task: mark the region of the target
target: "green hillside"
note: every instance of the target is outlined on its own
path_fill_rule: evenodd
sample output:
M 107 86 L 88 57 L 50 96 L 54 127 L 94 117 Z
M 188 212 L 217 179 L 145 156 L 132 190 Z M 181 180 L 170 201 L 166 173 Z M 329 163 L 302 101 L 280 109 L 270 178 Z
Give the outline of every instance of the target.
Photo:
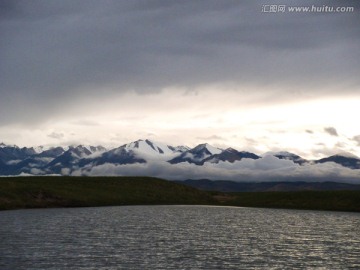
M 196 189 L 168 181 L 149 177 L 10 177 L 8 178 L 0 178 L 0 209 L 36 208 L 51 207 L 74 207 L 97 206 L 124 205 L 159 204 L 214 204 L 215 200 L 207 193 Z
M 0 179 L 0 210 L 28 208 L 69 207 L 105 206 L 126 205 L 155 205 L 177 204 L 200 205 L 221 205 L 251 207 L 286 208 L 299 209 L 353 211 L 360 212 L 360 191 L 308 191 L 286 192 L 250 192 L 228 193 L 213 191 L 203 191 L 170 181 L 148 177 L 8 177 Z

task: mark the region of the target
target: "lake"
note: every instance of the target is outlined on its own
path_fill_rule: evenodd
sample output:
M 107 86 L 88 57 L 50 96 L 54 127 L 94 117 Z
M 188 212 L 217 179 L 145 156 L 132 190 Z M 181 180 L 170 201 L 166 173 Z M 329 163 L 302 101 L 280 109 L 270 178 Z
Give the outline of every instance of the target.
M 5 211 L 0 212 L 0 269 L 142 269 L 304 269 L 360 269 L 360 213 L 354 213 L 250 208 L 198 206 L 124 206 L 118 207 L 41 209 Z

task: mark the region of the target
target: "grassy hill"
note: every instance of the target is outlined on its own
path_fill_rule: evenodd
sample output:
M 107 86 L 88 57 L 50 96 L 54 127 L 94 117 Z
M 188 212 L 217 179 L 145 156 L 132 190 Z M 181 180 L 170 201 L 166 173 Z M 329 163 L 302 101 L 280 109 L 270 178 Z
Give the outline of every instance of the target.
M 7 178 L 0 178 L 0 209 L 38 208 L 49 207 L 73 207 L 123 205 L 162 204 L 212 204 L 216 203 L 209 193 L 190 187 L 164 180 L 148 177 L 11 177 Z
M 0 210 L 10 209 L 31 208 L 65 207 L 109 206 L 114 205 L 155 205 L 177 204 L 200 205 L 221 205 L 251 207 L 289 208 L 298 209 L 352 211 L 360 212 L 360 191 L 307 191 L 285 192 L 236 192 L 229 193 L 214 191 L 203 191 L 184 185 L 170 181 L 148 177 L 43 177 L 16 177 L 0 178 Z

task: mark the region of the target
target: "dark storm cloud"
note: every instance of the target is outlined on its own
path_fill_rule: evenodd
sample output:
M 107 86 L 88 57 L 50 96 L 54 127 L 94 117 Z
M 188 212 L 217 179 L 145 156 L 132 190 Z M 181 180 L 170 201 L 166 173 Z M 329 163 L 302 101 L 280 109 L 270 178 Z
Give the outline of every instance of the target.
M 85 0 L 51 1 L 40 0 L 21 1 L 4 1 L 0 1 L 0 95 L 0 124 L 45 118 L 45 114 L 64 111 L 69 103 L 82 100 L 83 95 L 97 97 L 132 90 L 142 93 L 150 93 L 171 85 L 190 87 L 203 84 L 230 81 L 247 84 L 286 86 L 304 86 L 300 94 L 311 95 L 327 94 L 334 90 L 315 90 L 320 86 L 324 89 L 335 84 L 347 86 L 343 93 L 351 93 L 359 81 L 358 75 L 360 51 L 359 4 L 349 1 L 285 1 L 286 5 L 338 5 L 355 6 L 355 13 L 333 14 L 309 14 L 299 13 L 269 14 L 261 13 L 261 6 L 270 2 L 200 0 L 196 1 L 95 1 Z M 294 90 L 280 91 L 278 94 L 287 95 Z
M 323 129 L 325 130 L 324 131 L 330 135 L 333 136 L 338 136 L 338 134 L 337 130 L 333 127 L 327 127 Z

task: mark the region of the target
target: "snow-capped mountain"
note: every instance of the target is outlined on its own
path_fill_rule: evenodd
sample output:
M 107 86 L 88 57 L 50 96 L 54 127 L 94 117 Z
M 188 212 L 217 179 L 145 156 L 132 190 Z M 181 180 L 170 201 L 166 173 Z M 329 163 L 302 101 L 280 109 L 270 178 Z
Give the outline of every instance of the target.
M 177 155 L 188 148 L 185 147 L 173 147 L 165 144 L 147 140 L 139 140 L 123 145 L 119 147 L 103 153 L 103 154 L 93 159 L 89 158 L 85 159 L 80 162 L 80 166 L 89 166 L 89 164 L 97 166 L 108 163 L 111 164 L 122 165 L 127 164 L 142 163 L 146 163 L 150 161 L 166 161 Z
M 162 158 L 172 156 L 176 152 L 174 147 L 169 146 L 165 144 L 151 141 L 147 139 L 145 140 L 138 140 L 122 146 L 121 147 L 125 150 L 129 152 L 131 151 L 135 153 L 136 155 L 145 157 Z
M 94 158 L 86 158 L 79 161 L 79 166 L 88 169 L 97 166 L 105 164 L 122 165 L 140 163 L 146 163 L 147 161 L 142 157 L 141 157 L 131 149 L 124 147 L 126 146 L 122 146 L 106 152 L 105 152 L 99 156 L 98 156 Z
M 45 167 L 46 171 L 50 173 L 50 172 L 55 173 L 60 173 L 64 169 L 70 170 L 70 171 L 79 166 L 78 164 L 81 160 L 92 156 L 94 157 L 106 151 L 106 148 L 99 146 L 87 146 L 79 145 L 77 146 L 70 146 L 67 151 L 63 152 L 48 163 Z M 53 148 L 51 154 L 57 151 L 61 153 L 61 149 L 57 149 Z
M 206 143 L 197 146 L 182 153 L 178 156 L 168 161 L 171 164 L 175 164 L 179 163 L 184 162 L 192 163 L 198 165 L 202 165 L 206 159 L 214 155 L 219 154 L 223 151 L 222 150 L 218 148 L 212 146 Z
M 20 148 L 16 146 L 10 146 L 3 144 L 2 143 L 2 147 L 0 149 L 0 159 L 5 163 L 10 162 L 16 160 L 20 160 L 18 161 L 25 159 L 30 156 L 37 154 L 33 148 L 28 148 L 26 147 Z
M 109 150 L 101 146 L 86 146 L 82 145 L 65 147 L 25 147 L 11 146 L 0 142 L 0 175 L 37 174 L 43 175 L 48 174 L 70 175 L 75 174 L 91 174 L 94 169 L 106 173 L 106 168 L 114 168 L 113 174 L 122 175 L 125 168 L 139 168 L 146 171 L 134 170 L 133 174 L 152 175 L 156 172 L 156 176 L 169 175 L 189 174 L 202 172 L 198 175 L 204 175 L 209 168 L 214 168 L 214 172 L 218 173 L 223 169 L 226 176 L 229 172 L 235 175 L 241 175 L 243 168 L 247 173 L 256 174 L 260 169 L 260 175 L 267 176 L 269 171 L 277 171 L 283 177 L 282 167 L 286 168 L 286 173 L 293 171 L 298 175 L 301 170 L 315 170 L 320 165 L 323 172 L 329 170 L 330 175 L 338 175 L 342 177 L 343 173 L 350 175 L 351 179 L 359 177 L 360 159 L 354 155 L 346 154 L 341 154 L 311 161 L 306 160 L 295 154 L 286 151 L 278 152 L 269 152 L 264 155 L 260 156 L 250 152 L 236 150 L 232 148 L 222 149 L 212 146 L 207 143 L 200 144 L 192 148 L 184 146 L 173 146 L 145 139 L 131 142 Z M 216 176 L 222 178 L 221 173 Z M 325 170 L 323 165 L 327 166 Z

